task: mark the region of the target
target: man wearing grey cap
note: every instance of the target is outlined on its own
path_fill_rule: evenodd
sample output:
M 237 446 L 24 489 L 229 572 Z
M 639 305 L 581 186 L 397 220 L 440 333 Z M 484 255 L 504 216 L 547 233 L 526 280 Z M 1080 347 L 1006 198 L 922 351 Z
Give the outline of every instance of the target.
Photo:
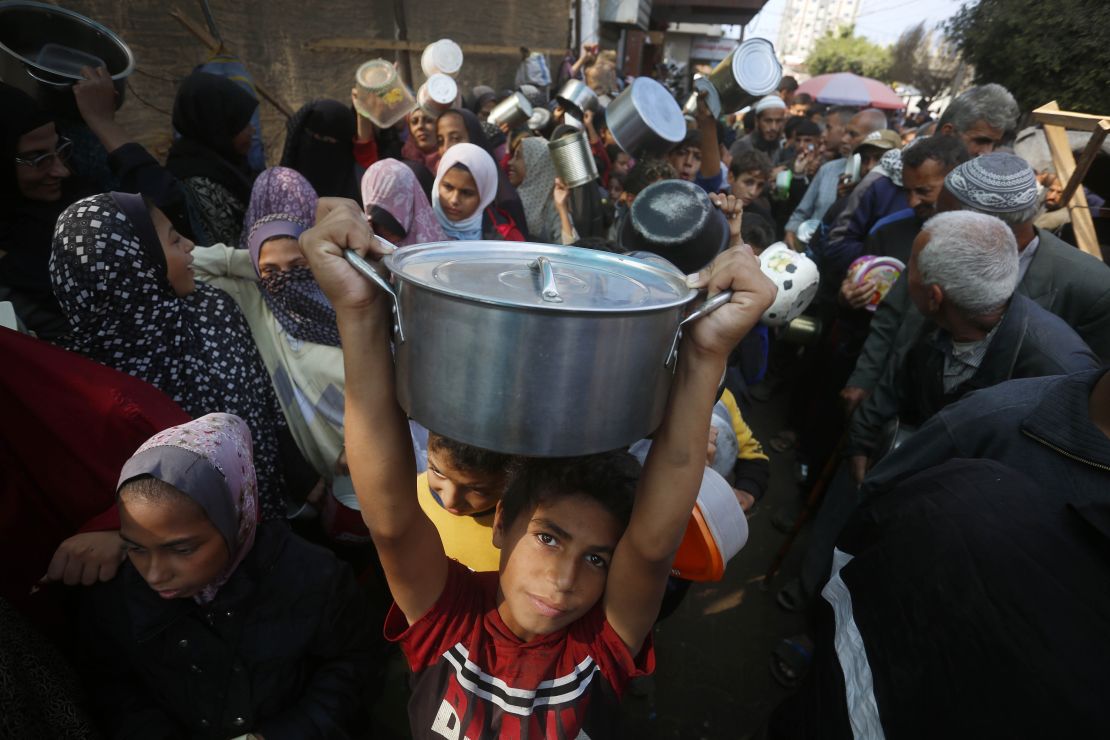
M 1019 247 L 1019 281 L 1017 292 L 1030 298 L 1039 305 L 1064 319 L 1103 361 L 1110 361 L 1110 266 L 1061 240 L 1049 232 L 1032 226 L 1038 207 L 1036 174 L 1026 161 L 1012 154 L 999 152 L 982 156 L 960 165 L 947 175 L 937 203 L 938 211 L 965 210 L 996 216 L 1011 228 Z M 887 357 L 901 343 L 896 337 L 909 335 L 922 317 L 911 310 L 906 281 L 899 280 L 878 307 L 860 357 L 842 395 L 853 407 L 874 388 Z
M 738 139 L 731 148 L 731 154 L 733 158 L 746 151 L 754 149 L 765 153 L 773 164 L 778 164 L 779 156 L 782 149 L 782 142 L 787 106 L 783 99 L 776 95 L 767 95 L 755 103 L 754 110 L 756 125 L 754 130 L 748 135 Z

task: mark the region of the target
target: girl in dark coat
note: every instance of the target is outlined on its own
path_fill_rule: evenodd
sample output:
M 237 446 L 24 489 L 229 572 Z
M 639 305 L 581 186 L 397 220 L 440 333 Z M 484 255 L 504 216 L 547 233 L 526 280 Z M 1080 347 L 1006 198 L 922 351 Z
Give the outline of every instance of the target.
M 328 552 L 296 537 L 281 523 L 258 523 L 258 502 L 249 430 L 242 420 L 230 414 L 213 414 L 159 433 L 143 444 L 124 466 L 119 482 L 120 535 L 128 558 L 113 581 L 93 587 L 86 595 L 82 616 L 85 678 L 106 730 L 113 738 L 228 738 L 249 733 L 269 739 L 350 738 L 359 719 L 360 696 L 371 666 L 371 632 L 365 603 L 348 568 Z
M 311 102 L 302 107 L 288 122 L 286 141 L 280 165 L 298 171 L 306 178 L 320 197 L 344 197 L 361 202 L 360 184 L 361 172 L 355 160 L 354 141 L 356 130 L 355 112 L 338 101 L 325 99 Z

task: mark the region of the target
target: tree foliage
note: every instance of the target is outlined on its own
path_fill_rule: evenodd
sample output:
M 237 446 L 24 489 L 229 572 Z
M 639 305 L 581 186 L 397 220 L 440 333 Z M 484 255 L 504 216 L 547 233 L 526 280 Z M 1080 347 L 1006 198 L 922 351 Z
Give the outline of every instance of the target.
M 946 30 L 965 60 L 974 66 L 976 83 L 996 82 L 1009 89 L 1023 110 L 1030 110 L 1056 99 L 1063 109 L 1101 114 L 1110 112 L 1110 101 L 1106 93 L 1110 76 L 1110 44 L 1106 35 L 1110 26 L 1110 3 L 1100 0 L 1055 0 L 1048 4 L 1042 0 L 976 0 L 965 5 L 946 23 Z
M 836 33 L 830 32 L 816 42 L 814 49 L 807 58 L 805 63 L 807 71 L 812 75 L 840 72 L 848 72 L 885 81 L 890 79 L 891 56 L 890 49 L 873 43 L 865 38 L 856 36 L 852 26 L 843 26 Z
M 934 44 L 933 32 L 927 31 L 923 21 L 903 32 L 891 49 L 891 60 L 890 75 L 893 80 L 911 85 L 919 91 L 923 99 L 921 104 L 926 105 L 947 90 L 955 77 L 959 63 L 959 56 L 949 43 Z

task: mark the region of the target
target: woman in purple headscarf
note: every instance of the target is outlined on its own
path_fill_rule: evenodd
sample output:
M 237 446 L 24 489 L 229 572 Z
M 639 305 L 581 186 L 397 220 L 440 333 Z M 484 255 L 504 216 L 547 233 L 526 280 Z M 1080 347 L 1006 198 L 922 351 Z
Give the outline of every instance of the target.
M 370 219 L 375 232 L 397 246 L 443 241 L 445 236 L 436 218 L 431 206 L 411 168 L 398 160 L 387 159 L 376 162 L 368 169 L 362 178 L 362 193 L 365 210 Z
M 159 433 L 143 444 L 123 467 L 118 486 L 121 543 L 128 556 L 116 577 L 87 591 L 81 621 L 85 680 L 101 715 L 102 728 L 113 737 L 227 737 L 239 735 L 310 738 L 345 737 L 359 725 L 360 696 L 371 668 L 373 637 L 366 602 L 349 569 L 328 551 L 304 542 L 280 522 L 259 523 L 258 499 L 250 432 L 241 418 L 218 412 Z
M 335 313 L 315 281 L 298 246 L 297 237 L 314 224 L 317 194 L 306 178 L 293 169 L 275 166 L 258 175 L 252 191 L 239 249 L 222 244 L 192 250 L 197 279 L 226 291 L 238 304 L 249 326 L 296 444 L 316 472 L 329 485 L 334 479 L 336 462 L 343 448 L 343 364 Z

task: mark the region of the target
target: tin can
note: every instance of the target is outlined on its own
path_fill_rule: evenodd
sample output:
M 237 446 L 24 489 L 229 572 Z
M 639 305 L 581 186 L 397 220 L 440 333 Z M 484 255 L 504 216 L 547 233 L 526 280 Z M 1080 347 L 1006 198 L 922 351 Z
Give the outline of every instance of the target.
M 575 188 L 597 180 L 599 175 L 587 136 L 582 130 L 547 143 L 557 175 L 568 188 Z

